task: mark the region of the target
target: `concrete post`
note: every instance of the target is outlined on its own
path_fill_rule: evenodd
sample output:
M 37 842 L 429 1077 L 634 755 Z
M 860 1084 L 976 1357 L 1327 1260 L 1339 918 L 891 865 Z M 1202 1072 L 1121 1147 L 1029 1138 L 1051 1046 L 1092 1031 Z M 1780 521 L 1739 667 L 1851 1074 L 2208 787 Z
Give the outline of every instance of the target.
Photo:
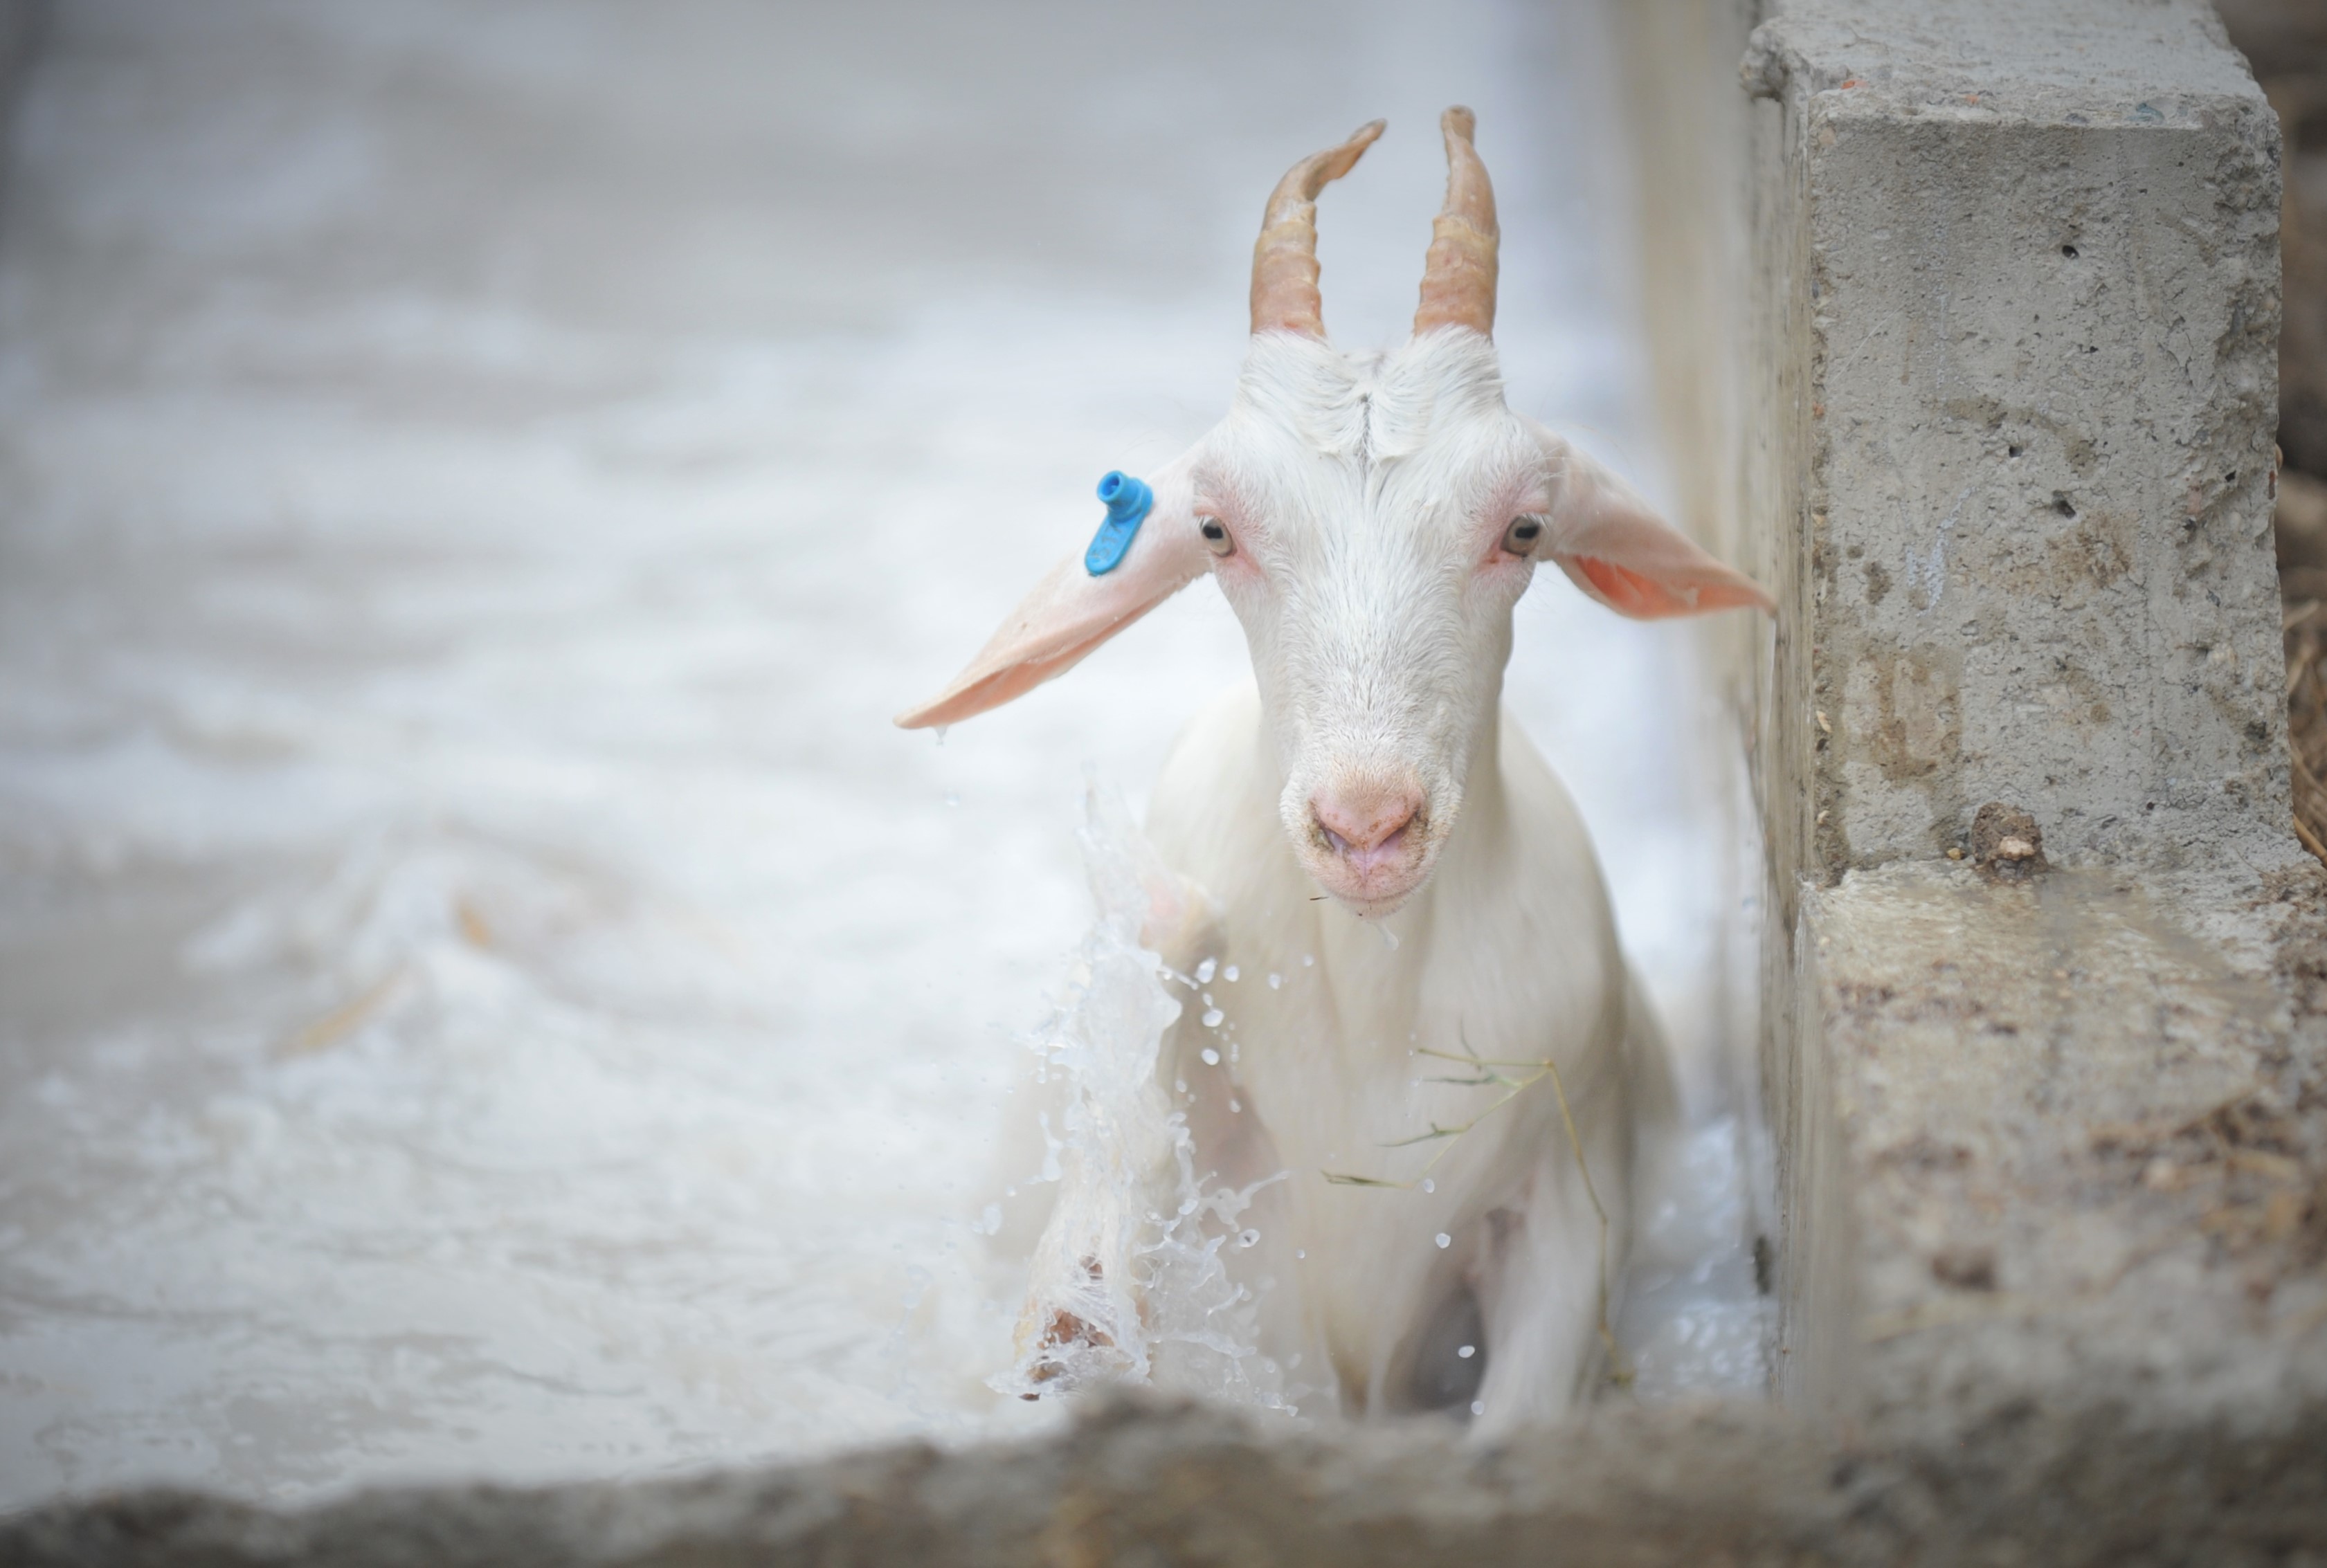
M 1752 31 L 1740 72 L 1757 105 L 1746 180 L 1752 230 L 1741 515 L 1752 560 L 1782 601 L 1760 696 L 1756 770 L 1772 871 L 1764 1067 L 1780 1164 L 1780 1387 L 1809 1403 L 1954 1414 L 2145 1385 L 2161 1417 L 2319 1385 L 2319 1357 L 2255 1329 L 2253 1302 L 2313 1302 L 2290 1203 L 2237 1175 L 2268 1167 L 2294 1191 L 2319 1175 L 2300 1106 L 2322 1057 L 2317 1023 L 2289 1000 L 2291 918 L 2317 879 L 2291 836 L 2277 584 L 2269 537 L 2276 406 L 2278 136 L 2275 119 L 2208 7 L 2190 3 L 1796 0 Z M 2221 1116 L 2278 1127 L 2288 1164 L 2243 1159 Z
M 1757 184 L 1762 352 L 1778 384 L 1756 404 L 1760 493 L 1768 570 L 1782 596 L 1777 698 L 1764 752 L 1772 840 L 1780 863 L 1821 876 L 1965 847 L 1979 805 L 2005 799 L 2036 815 L 2056 863 L 2172 865 L 2241 851 L 2274 861 L 2285 851 L 2288 787 L 2276 587 L 2269 541 L 2276 404 L 2278 133 L 2266 104 L 2204 5 L 2053 0 L 2045 5 L 1794 4 L 1755 32 L 1743 68 L 1750 90 L 1771 99 Z

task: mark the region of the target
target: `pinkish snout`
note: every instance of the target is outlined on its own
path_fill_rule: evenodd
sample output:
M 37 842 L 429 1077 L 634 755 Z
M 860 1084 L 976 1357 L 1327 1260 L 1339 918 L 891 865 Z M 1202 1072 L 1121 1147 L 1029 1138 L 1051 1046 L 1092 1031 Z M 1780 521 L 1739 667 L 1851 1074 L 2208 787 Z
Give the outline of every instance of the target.
M 1365 905 L 1392 904 L 1403 899 L 1420 881 L 1424 859 L 1424 796 L 1419 788 L 1406 782 L 1364 781 L 1320 791 L 1311 799 L 1313 872 L 1330 891 L 1350 902 Z

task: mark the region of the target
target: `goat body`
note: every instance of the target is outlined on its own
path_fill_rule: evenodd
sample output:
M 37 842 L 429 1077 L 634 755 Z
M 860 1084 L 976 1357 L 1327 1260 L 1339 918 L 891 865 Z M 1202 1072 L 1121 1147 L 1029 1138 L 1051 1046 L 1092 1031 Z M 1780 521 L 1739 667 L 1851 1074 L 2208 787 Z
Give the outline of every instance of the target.
M 1199 574 L 1211 574 L 1246 628 L 1256 681 L 1209 708 L 1184 733 L 1157 785 L 1148 835 L 1180 886 L 1160 890 L 1148 936 L 1177 972 L 1216 961 L 1203 1016 L 1184 1015 L 1164 1033 L 1143 1117 L 1185 1132 L 1123 1141 L 1128 1161 L 1155 1173 L 1175 1162 L 1248 1197 L 1234 1264 L 1262 1357 L 1349 1414 L 1450 1407 L 1492 1431 L 1563 1411 L 1589 1383 L 1630 1225 L 1635 1150 L 1671 1116 L 1663 1048 L 1625 966 L 1590 842 L 1561 786 L 1500 705 L 1514 606 L 1543 557 L 1611 609 L 1649 618 L 1771 602 L 1661 521 L 1614 476 L 1505 405 L 1491 329 L 1496 222 L 1465 110 L 1444 120 L 1452 174 L 1412 338 L 1383 355 L 1343 355 L 1324 341 L 1316 299 L 1312 204 L 1322 183 L 1348 171 L 1380 127 L 1296 165 L 1272 199 L 1256 254 L 1253 341 L 1227 419 L 1153 480 L 1154 509 L 1116 571 L 1093 574 L 1071 560 L 1044 580 L 950 689 L 900 723 L 945 724 L 1008 700 L 1061 672 Z M 1136 1286 L 1125 1226 L 1089 1201 L 1061 1201 L 1042 1244 L 1021 1345 L 1035 1380 L 1115 1341 L 1086 1302 Z
M 1238 983 L 1211 982 L 1228 1018 L 1215 1031 L 1191 1008 L 1165 1038 L 1161 1077 L 1180 1084 L 1198 1167 L 1238 1188 L 1288 1170 L 1294 1179 L 1259 1188 L 1246 1222 L 1259 1240 L 1236 1255 L 1238 1277 L 1257 1293 L 1258 1352 L 1297 1369 L 1346 1413 L 1478 1407 L 1483 1430 L 1557 1414 L 1584 1388 L 1598 1349 L 1601 1226 L 1548 1081 L 1510 1094 L 1516 1064 L 1553 1064 L 1617 1246 L 1604 1265 L 1618 1269 L 1629 1220 L 1634 1143 L 1670 1115 L 1661 1046 L 1645 1013 L 1635 1008 L 1591 845 L 1562 786 L 1508 715 L 1485 727 L 1461 817 L 1430 883 L 1386 919 L 1360 919 L 1315 896 L 1273 817 L 1281 786 L 1255 688 L 1242 689 L 1209 707 L 1182 738 L 1157 783 L 1148 832 L 1166 863 L 1210 893 L 1217 913 L 1168 937 L 1167 963 L 1186 973 L 1206 956 L 1238 967 Z M 1330 1181 L 1322 1171 L 1406 1183 L 1394 1189 Z M 1467 1055 L 1499 1067 L 1491 1074 L 1451 1059 Z M 1450 1148 L 1425 1134 L 1462 1126 Z

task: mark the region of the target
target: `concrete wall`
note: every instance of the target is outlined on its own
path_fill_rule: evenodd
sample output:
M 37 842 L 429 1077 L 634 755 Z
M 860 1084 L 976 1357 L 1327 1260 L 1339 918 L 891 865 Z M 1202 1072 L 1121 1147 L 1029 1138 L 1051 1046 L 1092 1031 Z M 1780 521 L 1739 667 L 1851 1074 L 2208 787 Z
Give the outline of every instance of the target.
M 2065 0 L 2034 10 L 1962 4 L 1792 4 L 1752 32 L 1740 70 L 1757 100 L 1743 174 L 1751 236 L 1739 476 L 1743 550 L 1782 600 L 1756 728 L 1756 771 L 1771 871 L 1765 1080 L 1779 1150 L 1780 1386 L 1798 1398 L 1849 1405 L 1920 1389 L 1944 1360 L 1954 1397 L 2124 1371 L 2155 1349 L 2164 1319 L 2209 1323 L 2229 1379 L 2294 1377 L 2285 1344 L 2238 1327 L 2229 1259 L 2183 1256 L 2187 1272 L 2124 1288 L 2148 1259 L 2210 1248 L 2186 1206 L 2135 1185 L 2105 1149 L 2107 1126 L 2182 1127 L 2257 1094 L 2278 1114 L 2304 1096 L 2307 1069 L 2275 1085 L 2266 1064 L 2301 1053 L 2269 984 L 2272 880 L 2304 875 L 2289 828 L 2278 594 L 2268 538 L 2277 322 L 2277 129 L 2267 107 L 2206 8 Z M 1976 815 L 1992 801 L 2027 813 L 2050 873 L 1979 863 Z M 2045 1303 L 2015 1341 L 2005 1301 Z M 2224 1190 L 2209 1213 L 2269 1200 Z
M 1796 527 L 1765 534 L 1761 561 L 1782 592 L 1780 688 L 1813 697 L 1805 713 L 1780 705 L 1763 766 L 1808 784 L 1771 815 L 1780 862 L 1828 874 L 1963 847 L 1980 804 L 2007 798 L 2037 814 L 2056 862 L 2172 864 L 2238 848 L 2268 857 L 2284 844 L 2287 789 L 2276 583 L 2267 541 L 2276 392 L 2278 136 L 2268 107 L 2204 7 L 2054 3 L 2045 6 L 1799 5 L 1758 31 L 1747 70 L 1769 103 L 1753 134 L 1774 153 L 1754 187 L 1766 241 L 1762 355 L 1782 377 L 1757 441 L 1784 456 L 1764 494 Z
M 2074 1157 L 2121 1090 L 2168 1123 L 2205 1110 L 2186 1097 L 2262 1083 L 2266 1060 L 2308 1058 L 2268 984 L 2274 897 L 2309 874 L 2287 832 L 2276 585 L 2267 546 L 2276 290 L 2276 129 L 2210 13 L 2199 5 L 1691 5 L 1676 0 L 1630 13 L 1649 187 L 1687 194 L 1649 212 L 1652 250 L 1744 257 L 1736 268 L 1668 266 L 1650 327 L 1666 341 L 1664 400 L 1714 537 L 1780 590 L 1786 608 L 1759 649 L 1724 649 L 1745 705 L 1769 865 L 1762 1073 L 1774 1138 L 1780 1386 L 1799 1399 L 1855 1403 L 1886 1367 L 1917 1364 L 1925 1314 L 1994 1317 L 2005 1274 L 2049 1276 L 2043 1244 L 1999 1255 L 1978 1210 L 2111 1178 Z M 2104 878 L 1994 888 L 1974 862 L 1974 817 L 1991 800 L 2032 812 L 2050 863 Z M 1672 89 L 1693 37 L 1734 41 L 1752 108 Z M 2179 970 L 2098 910 L 2130 896 L 2169 908 Z M 2190 1234 L 2155 1197 L 2121 1215 L 2126 1257 Z M 2167 1019 L 2219 1016 L 2202 1055 L 2232 1076 L 2185 1082 Z M 2057 971 L 2070 985 L 2043 1025 L 2005 1019 L 2010 996 Z M 2286 1031 L 2236 1046 L 2213 999 L 2234 992 Z M 1982 1046 L 1994 1039 L 2042 1039 L 2049 1078 L 2032 1082 Z M 1995 1110 L 2034 1095 L 2046 1106 L 2002 1132 Z M 2022 929 L 2023 950 L 1981 939 L 1991 927 Z M 1837 932 L 1877 928 L 1884 939 L 1837 947 Z M 2035 929 L 2014 900 L 2045 900 Z M 1917 1209 L 1912 1246 L 1894 1221 Z

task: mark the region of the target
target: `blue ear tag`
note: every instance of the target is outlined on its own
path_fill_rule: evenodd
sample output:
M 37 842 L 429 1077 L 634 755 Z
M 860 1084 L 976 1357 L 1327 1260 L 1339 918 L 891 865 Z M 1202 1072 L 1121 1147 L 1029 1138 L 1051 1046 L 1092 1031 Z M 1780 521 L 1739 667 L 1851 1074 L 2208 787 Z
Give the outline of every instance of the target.
M 1153 490 L 1143 481 L 1117 471 L 1107 473 L 1098 485 L 1097 495 L 1107 507 L 1107 514 L 1086 552 L 1085 564 L 1089 574 L 1097 577 L 1118 566 L 1154 503 Z

